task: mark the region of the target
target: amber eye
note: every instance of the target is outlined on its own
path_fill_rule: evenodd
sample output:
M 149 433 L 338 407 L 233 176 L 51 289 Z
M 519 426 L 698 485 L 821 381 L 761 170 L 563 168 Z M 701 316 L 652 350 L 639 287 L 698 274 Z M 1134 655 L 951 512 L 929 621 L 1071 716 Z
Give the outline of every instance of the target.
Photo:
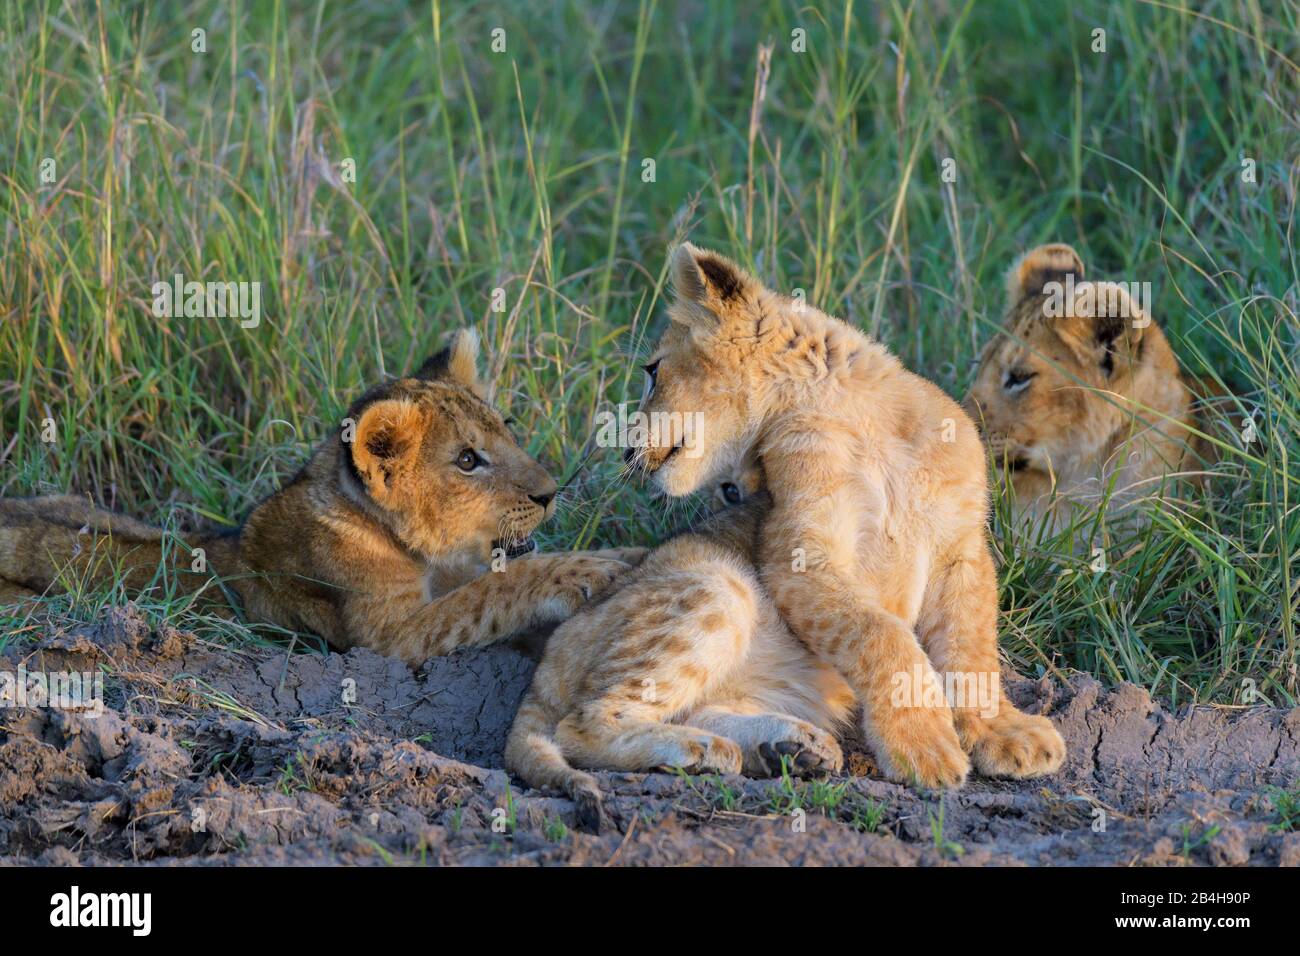
M 742 502 L 742 494 L 738 486 L 730 482 L 725 482 L 720 486 L 724 498 L 727 503 L 733 505 Z
M 461 451 L 456 461 L 457 466 L 466 472 L 470 472 L 474 470 L 482 464 L 482 460 L 474 450 L 468 448 Z

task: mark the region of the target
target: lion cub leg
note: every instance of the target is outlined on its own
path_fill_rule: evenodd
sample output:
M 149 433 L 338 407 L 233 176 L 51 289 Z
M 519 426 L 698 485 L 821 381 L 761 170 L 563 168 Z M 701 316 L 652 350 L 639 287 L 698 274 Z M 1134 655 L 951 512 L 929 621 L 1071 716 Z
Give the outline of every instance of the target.
M 843 766 L 843 754 L 833 734 L 806 721 L 786 714 L 767 712 L 755 701 L 741 701 L 733 703 L 704 705 L 684 718 L 684 723 L 707 730 L 734 741 L 740 746 L 743 756 L 742 773 L 754 777 L 781 776 L 783 757 L 789 758 L 789 772 L 797 776 L 840 771 Z
M 752 639 L 760 592 L 753 575 L 731 560 L 686 553 L 659 559 L 683 561 L 679 569 L 653 572 L 624 587 L 598 608 L 569 623 L 553 637 L 547 655 L 564 653 L 560 645 L 578 640 L 569 634 L 579 625 L 584 629 L 582 645 L 590 651 L 580 684 L 593 691 L 559 722 L 555 738 L 564 756 L 576 765 L 630 771 L 679 766 L 692 771 L 739 772 L 743 763 L 742 750 L 732 739 L 684 720 L 744 663 Z
M 917 625 L 922 642 L 939 676 L 944 679 L 958 735 L 976 770 L 987 776 L 1025 778 L 1051 774 L 1060 768 L 1065 756 L 1065 742 L 1047 717 L 1022 714 L 1002 695 L 997 640 L 997 587 L 994 563 L 982 536 L 964 549 L 966 555 L 943 570 L 933 585 Z
M 734 741 L 703 729 L 661 722 L 662 713 L 650 708 L 616 708 L 615 702 L 605 701 L 603 705 L 590 706 L 562 720 L 557 728 L 556 738 L 563 754 L 579 765 L 631 772 L 679 768 L 691 773 L 739 773 L 743 763 L 742 750 Z
M 836 668 L 855 692 L 863 707 L 862 729 L 882 771 L 893 780 L 935 789 L 961 787 L 971 767 L 954 726 L 953 716 L 942 698 L 934 703 L 897 699 L 897 675 L 930 674 L 934 671 L 915 634 L 905 621 L 863 599 L 861 582 L 825 571 L 817 575 L 786 570 L 783 564 L 765 565 L 765 580 L 776 605 L 794 633 L 824 661 Z
M 616 580 L 632 569 L 629 564 L 591 551 L 521 558 L 507 563 L 504 571 L 488 571 L 429 601 L 423 578 L 382 582 L 369 590 L 350 593 L 344 610 L 348 633 L 357 635 L 358 642 L 387 655 L 400 657 L 413 667 L 426 659 L 502 640 L 540 625 L 566 620 L 585 604 L 604 593 Z
M 695 710 L 681 718 L 679 722 L 711 731 L 738 742 L 743 752 L 743 773 L 755 777 L 781 776 L 785 756 L 791 773 L 799 776 L 840 771 L 844 759 L 832 729 L 845 724 L 855 703 L 852 690 L 834 670 L 816 659 L 790 632 L 768 595 L 759 591 L 759 615 L 747 659 L 731 678 Z

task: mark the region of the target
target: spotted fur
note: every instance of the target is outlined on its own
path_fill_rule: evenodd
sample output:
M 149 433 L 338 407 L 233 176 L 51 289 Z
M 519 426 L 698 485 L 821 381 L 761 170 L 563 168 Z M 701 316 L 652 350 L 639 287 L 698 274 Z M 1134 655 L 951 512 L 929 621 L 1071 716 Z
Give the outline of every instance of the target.
M 632 771 L 678 766 L 694 771 L 770 776 L 779 772 L 784 754 L 796 773 L 840 769 L 843 758 L 833 732 L 849 718 L 854 694 L 834 670 L 814 657 L 792 636 L 760 584 L 755 568 L 758 528 L 769 506 L 758 466 L 748 463 L 717 486 L 718 512 L 694 531 L 673 538 L 650 553 L 641 566 L 621 580 L 610 597 L 570 618 L 554 632 L 512 727 L 505 753 L 506 766 L 532 786 L 559 789 L 577 802 L 584 825 L 600 826 L 600 794 L 594 777 L 574 767 Z
M 500 557 L 506 549 L 520 550 L 535 527 L 554 510 L 555 481 L 517 445 L 497 411 L 485 402 L 476 369 L 477 336 L 461 331 L 448 349 L 411 376 L 374 386 L 349 409 L 346 427 L 321 443 L 301 473 L 255 508 L 237 533 L 197 533 L 182 545 L 160 530 L 71 497 L 0 500 L 0 598 L 13 599 L 61 587 L 71 580 L 96 582 L 120 572 L 129 591 L 150 587 L 163 567 L 184 588 L 232 598 L 250 620 L 318 634 L 339 650 L 360 644 L 417 665 L 428 657 L 494 641 L 570 615 L 639 559 L 640 551 Z M 203 548 L 207 570 L 192 573 L 191 548 Z M 479 463 L 469 470 L 457 463 L 466 451 Z
M 676 497 L 709 486 L 753 448 L 763 462 L 773 503 L 761 526 L 759 561 L 762 582 L 793 634 L 846 680 L 863 706 L 863 730 L 881 768 L 891 777 L 929 787 L 959 786 L 973 763 L 983 774 L 1027 777 L 1056 771 L 1065 756 L 1062 739 L 1046 718 L 1021 714 L 997 692 L 991 708 L 896 698 L 897 676 L 916 673 L 942 684 L 942 675 L 998 675 L 997 585 L 986 533 L 988 494 L 983 447 L 972 420 L 940 389 L 906 370 L 881 344 L 809 305 L 773 292 L 723 257 L 683 244 L 673 255 L 671 270 L 676 291 L 668 327 L 652 356 L 657 378 L 641 407 L 654 427 L 636 458 L 662 491 Z M 702 413 L 703 427 L 686 436 L 694 412 Z M 685 454 L 687 436 L 698 453 Z

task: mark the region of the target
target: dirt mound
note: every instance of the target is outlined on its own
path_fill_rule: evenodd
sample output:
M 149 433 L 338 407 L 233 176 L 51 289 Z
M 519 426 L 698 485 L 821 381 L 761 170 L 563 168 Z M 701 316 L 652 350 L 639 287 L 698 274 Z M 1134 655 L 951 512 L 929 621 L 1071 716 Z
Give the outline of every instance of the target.
M 874 776 L 864 753 L 850 754 L 857 776 L 807 783 L 649 774 L 599 774 L 617 830 L 595 835 L 574 832 L 570 801 L 521 788 L 500 767 L 505 735 L 534 663 L 513 647 L 496 647 L 432 661 L 418 672 L 364 649 L 326 656 L 208 646 L 168 628 L 156 632 L 129 606 L 112 612 L 98 625 L 54 633 L 0 657 L 0 671 L 104 671 L 106 709 L 100 714 L 45 708 L 0 709 L 0 861 L 64 864 L 118 862 L 243 864 L 367 862 L 641 864 L 1291 864 L 1300 863 L 1300 833 L 1280 829 L 1269 789 L 1295 787 L 1300 761 L 1300 710 L 1197 707 L 1173 715 L 1132 684 L 1108 691 L 1090 677 L 1073 677 L 1069 683 L 1011 681 L 1010 693 L 1022 708 L 1051 716 L 1070 747 L 1067 765 L 1052 779 L 1021 783 L 975 779 L 957 795 L 922 795 Z

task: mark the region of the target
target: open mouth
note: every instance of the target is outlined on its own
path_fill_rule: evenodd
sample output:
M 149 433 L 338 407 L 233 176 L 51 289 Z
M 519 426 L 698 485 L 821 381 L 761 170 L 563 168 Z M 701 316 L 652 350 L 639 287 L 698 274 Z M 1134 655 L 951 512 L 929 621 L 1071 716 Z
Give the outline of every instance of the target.
M 515 539 L 508 544 L 500 538 L 493 542 L 493 549 L 503 549 L 506 557 L 512 559 L 532 552 L 536 547 L 536 543 L 530 535 L 520 539 Z

